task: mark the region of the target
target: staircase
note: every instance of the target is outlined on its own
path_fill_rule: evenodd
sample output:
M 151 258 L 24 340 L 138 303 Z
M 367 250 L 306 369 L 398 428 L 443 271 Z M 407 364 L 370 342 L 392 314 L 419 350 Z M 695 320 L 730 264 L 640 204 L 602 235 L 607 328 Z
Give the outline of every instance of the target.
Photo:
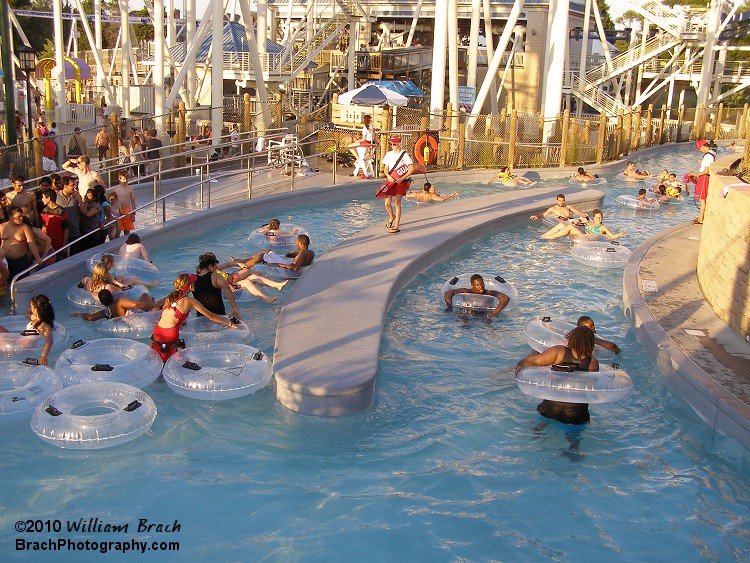
M 606 63 L 586 72 L 588 81 L 597 84 L 601 84 L 610 80 L 638 66 L 679 45 L 681 41 L 673 36 L 665 33 L 659 33 L 646 42 L 642 51 L 640 47 L 628 50 L 613 58 L 611 71 Z
M 654 0 L 649 0 L 638 4 L 632 3 L 631 9 L 666 32 L 676 37 L 685 40 L 700 40 L 705 33 L 706 17 L 706 8 L 688 6 L 671 7 Z
M 292 80 L 307 68 L 323 50 L 337 39 L 339 35 L 349 24 L 352 19 L 363 17 L 370 18 L 365 13 L 363 7 L 355 0 L 336 0 L 333 15 L 319 28 L 308 42 L 290 56 L 282 58 L 279 63 L 273 71 L 276 74 L 282 76 L 284 80 Z
M 577 73 L 571 73 L 570 78 L 571 88 L 575 96 L 587 104 L 599 111 L 604 111 L 607 115 L 612 116 L 617 115 L 622 110 L 626 112 L 630 109 L 613 97 L 602 91 L 599 84 L 595 84 L 586 78 L 581 78 Z

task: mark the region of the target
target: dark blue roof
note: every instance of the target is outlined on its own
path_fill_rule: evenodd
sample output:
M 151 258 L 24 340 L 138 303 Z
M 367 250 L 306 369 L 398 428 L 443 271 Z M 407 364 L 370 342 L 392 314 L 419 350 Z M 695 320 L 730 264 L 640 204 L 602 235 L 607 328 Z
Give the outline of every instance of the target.
M 244 26 L 237 22 L 225 20 L 223 28 L 223 48 L 225 53 L 240 53 L 249 52 L 249 47 Z M 206 60 L 209 54 L 212 41 L 212 36 L 210 32 L 201 45 L 196 55 L 196 61 L 201 62 Z M 179 63 L 183 62 L 186 54 L 186 43 L 179 43 L 170 50 L 175 62 Z M 272 41 L 266 40 L 266 52 L 271 53 L 280 53 L 284 50 L 282 46 Z
M 397 92 L 407 97 L 424 97 L 424 93 L 410 80 L 376 80 L 374 81 L 368 81 L 368 84 L 376 84 Z

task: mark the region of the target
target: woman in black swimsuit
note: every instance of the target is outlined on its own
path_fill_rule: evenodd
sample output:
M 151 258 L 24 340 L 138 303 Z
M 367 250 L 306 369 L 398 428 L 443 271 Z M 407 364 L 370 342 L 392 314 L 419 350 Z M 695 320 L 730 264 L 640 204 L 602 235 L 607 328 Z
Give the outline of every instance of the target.
M 599 371 L 599 364 L 597 359 L 592 355 L 594 348 L 594 332 L 588 327 L 582 326 L 576 328 L 569 333 L 567 346 L 560 345 L 554 346 L 540 353 L 532 355 L 518 362 L 516 372 L 523 366 L 548 366 L 564 364 L 573 366 L 574 371 Z M 587 403 L 571 403 L 544 399 L 537 407 L 538 412 L 543 416 L 554 419 L 567 424 L 584 424 L 590 421 Z

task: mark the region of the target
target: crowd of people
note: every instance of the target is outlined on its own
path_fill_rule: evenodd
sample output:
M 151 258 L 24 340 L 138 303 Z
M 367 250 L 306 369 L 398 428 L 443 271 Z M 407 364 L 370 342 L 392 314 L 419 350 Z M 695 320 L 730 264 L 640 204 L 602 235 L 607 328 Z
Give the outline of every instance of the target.
M 134 228 L 132 211 L 136 205 L 133 187 L 128 185 L 128 172 L 121 170 L 118 175 L 120 182 L 107 191 L 100 175 L 90 168 L 90 158 L 84 155 L 66 160 L 63 164 L 64 176 L 54 173 L 39 179 L 35 191 L 31 190 L 25 177 L 19 173 L 11 175 L 11 190 L 0 194 L 0 235 L 2 242 L 0 249 L 0 263 L 7 262 L 7 270 L 0 265 L 0 287 L 4 287 L 12 278 L 21 273 L 35 262 L 42 266 L 116 238 L 122 233 L 129 234 Z M 70 244 L 64 252 L 48 256 Z

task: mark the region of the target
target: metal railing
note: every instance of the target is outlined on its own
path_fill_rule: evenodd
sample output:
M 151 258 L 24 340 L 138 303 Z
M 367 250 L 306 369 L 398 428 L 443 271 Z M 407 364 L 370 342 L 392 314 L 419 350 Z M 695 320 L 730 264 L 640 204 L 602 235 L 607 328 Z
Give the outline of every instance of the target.
M 254 152 L 229 156 L 218 161 L 192 159 L 185 167 L 172 169 L 170 171 L 198 171 L 197 176 L 188 175 L 181 178 L 195 177 L 199 180 L 165 194 L 158 193 L 163 171 L 161 164 L 164 160 L 175 158 L 171 155 L 158 159 L 159 166 L 156 172 L 138 177 L 139 183 L 153 181 L 154 191 L 153 200 L 138 206 L 120 217 L 131 215 L 149 209 L 153 209 L 154 219 L 161 217 L 161 223 L 167 222 L 167 199 L 198 188 L 198 210 L 210 209 L 212 201 L 211 184 L 217 180 L 246 175 L 247 181 L 247 199 L 253 199 L 253 176 L 284 167 L 289 167 L 288 180 L 276 180 L 263 186 L 289 185 L 289 191 L 294 191 L 300 161 L 296 153 L 291 153 L 289 157 L 271 164 L 267 162 L 268 151 Z M 319 140 L 301 140 L 293 145 L 285 146 L 299 152 L 303 159 L 308 159 L 326 157 L 330 150 L 305 154 L 305 149 L 319 146 Z M 17 309 L 16 298 L 16 282 L 41 267 L 37 264 L 33 264 L 16 275 L 10 282 L 10 314 L 15 314 Z M 99 229 L 87 233 L 46 255 L 42 261 L 65 254 L 75 245 L 93 236 L 101 236 L 102 224 Z M 209 149 L 221 149 L 235 145 L 231 140 L 206 147 Z M 223 171 L 215 171 L 217 166 L 231 165 L 238 162 L 240 167 Z M 279 133 L 263 137 L 267 141 L 283 140 L 285 136 Z M 334 155 L 332 169 L 333 185 L 337 180 L 337 163 Z M 245 143 L 258 140 L 260 136 L 249 136 L 244 139 Z M 333 141 L 331 145 L 336 154 L 340 147 Z M 313 138 L 318 132 L 313 132 L 307 138 Z M 224 140 L 229 136 L 218 138 Z M 214 172 L 210 173 L 213 166 Z

